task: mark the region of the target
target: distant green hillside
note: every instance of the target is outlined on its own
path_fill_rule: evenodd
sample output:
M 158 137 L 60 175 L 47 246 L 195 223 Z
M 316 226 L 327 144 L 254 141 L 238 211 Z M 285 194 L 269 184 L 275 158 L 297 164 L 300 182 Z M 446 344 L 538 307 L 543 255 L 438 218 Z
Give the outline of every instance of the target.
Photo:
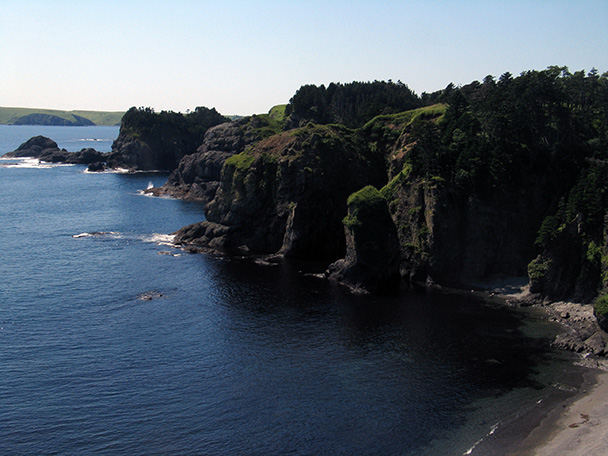
M 66 111 L 46 109 L 6 107 L 0 107 L 0 124 L 11 125 L 63 125 L 74 126 L 91 125 L 108 126 L 119 125 L 124 112 L 84 111 Z

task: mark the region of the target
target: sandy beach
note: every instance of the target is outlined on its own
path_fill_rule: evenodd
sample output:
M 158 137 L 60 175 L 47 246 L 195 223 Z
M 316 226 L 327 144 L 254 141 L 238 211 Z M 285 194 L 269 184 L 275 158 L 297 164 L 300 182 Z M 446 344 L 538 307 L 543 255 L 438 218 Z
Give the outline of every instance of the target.
M 543 416 L 538 423 L 532 416 L 526 425 L 535 426 L 522 442 L 507 450 L 503 447 L 504 454 L 512 456 L 608 456 L 608 358 L 592 354 L 597 351 L 605 351 L 606 337 L 596 327 L 592 306 L 568 302 L 556 302 L 542 307 L 547 318 L 561 323 L 565 332 L 556 338 L 556 345 L 585 353 L 577 364 L 579 368 L 583 368 L 585 381 L 579 393 L 574 396 L 550 406 L 549 410 L 538 412 Z M 530 296 L 528 288 L 523 279 L 510 278 L 486 284 L 482 287 L 508 302 L 520 301 Z M 500 454 L 501 441 L 496 439 L 491 446 L 491 454 Z M 522 431 L 520 422 L 513 436 L 517 441 L 517 433 Z
M 529 436 L 524 443 L 521 450 L 513 454 L 522 455 L 549 456 L 561 455 L 582 456 L 604 456 L 608 454 L 608 372 L 597 373 L 597 384 L 588 392 L 577 398 L 569 405 L 560 406 L 564 411 L 556 410 L 536 429 Z

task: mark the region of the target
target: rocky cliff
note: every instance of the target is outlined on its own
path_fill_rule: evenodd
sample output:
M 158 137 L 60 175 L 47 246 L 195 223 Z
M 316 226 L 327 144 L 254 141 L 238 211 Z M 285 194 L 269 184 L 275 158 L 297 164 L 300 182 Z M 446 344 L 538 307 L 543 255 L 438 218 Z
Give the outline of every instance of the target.
M 218 191 L 207 207 L 207 221 L 184 228 L 176 235 L 176 242 L 193 251 L 211 250 L 244 253 L 268 253 L 334 261 L 326 276 L 353 288 L 375 292 L 395 290 L 396 269 L 403 278 L 470 288 L 494 275 L 529 276 L 532 291 L 540 293 L 540 298 L 592 301 L 600 292 L 598 303 L 608 303 L 608 249 L 605 238 L 608 201 L 608 106 L 599 97 L 580 97 L 580 93 L 608 93 L 608 75 L 569 73 L 565 68 L 551 67 L 543 72 L 526 72 L 514 79 L 508 72 L 497 81 L 493 76 L 460 88 L 449 86 L 441 93 L 429 94 L 424 99 L 443 103 L 401 113 L 381 115 L 354 130 L 342 126 L 309 124 L 254 143 L 229 157 L 214 155 L 223 149 L 209 146 L 191 163 L 185 161 L 174 181 L 176 187 L 190 190 L 195 183 L 212 182 L 222 162 Z M 312 112 L 329 108 L 312 96 L 302 105 Z M 608 304 L 597 305 L 596 314 L 605 327 Z M 231 140 L 231 152 L 237 152 L 237 141 Z M 323 121 L 330 117 L 331 112 L 318 114 Z M 315 94 L 308 87 L 302 94 Z
M 327 272 L 327 277 L 331 280 L 346 285 L 356 292 L 369 292 L 377 294 L 394 293 L 398 290 L 400 281 L 400 256 L 399 241 L 396 228 L 391 218 L 385 198 L 372 186 L 367 186 L 351 195 L 347 200 L 348 208 L 348 213 L 343 222 L 345 226 L 346 250 L 345 258 L 331 264 Z
M 172 171 L 176 169 L 180 161 L 184 156 L 195 153 L 207 130 L 213 126 L 226 122 L 228 119 L 222 116 L 213 109 L 198 107 L 193 112 L 186 114 L 163 111 L 157 114 L 151 108 L 141 109 L 132 108 L 123 116 L 119 135 L 112 145 L 112 151 L 107 158 L 107 166 L 111 168 L 120 168 L 136 171 L 144 170 L 153 171 Z
M 242 152 L 251 145 L 281 131 L 281 126 L 267 115 L 254 115 L 218 125 L 209 129 L 204 136 L 202 144 L 198 147 L 196 153 L 184 156 L 163 187 L 149 190 L 156 195 L 168 195 L 180 198 L 208 202 L 212 200 L 219 185 L 223 164 L 229 157 Z
M 384 157 L 371 151 L 357 133 L 342 126 L 323 126 L 310 124 L 305 127 L 285 132 L 261 141 L 245 151 L 226 160 L 222 169 L 220 185 L 214 199 L 207 205 L 207 221 L 184 228 L 177 233 L 175 242 L 195 251 L 216 250 L 228 252 L 246 252 L 284 255 L 317 260 L 336 260 L 345 254 L 344 228 L 341 220 L 346 216 L 348 196 L 360 187 L 362 182 L 378 186 L 385 182 Z

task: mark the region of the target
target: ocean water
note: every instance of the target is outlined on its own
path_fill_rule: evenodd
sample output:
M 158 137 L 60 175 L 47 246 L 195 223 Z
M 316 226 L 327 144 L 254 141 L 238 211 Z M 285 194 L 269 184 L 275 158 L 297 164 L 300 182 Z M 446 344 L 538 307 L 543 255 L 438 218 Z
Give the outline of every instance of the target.
M 563 374 L 569 358 L 548 347 L 554 328 L 528 314 L 465 295 L 407 291 L 397 298 L 353 297 L 311 274 L 319 266 L 289 261 L 271 267 L 243 260 L 184 254 L 167 243 L 170 234 L 184 225 L 204 219 L 203 207 L 196 203 L 142 196 L 141 190 L 164 183 L 166 174 L 86 174 L 83 166 L 39 166 L 30 161 L 4 160 L 0 162 L 0 444 L 2 455 L 27 455 L 461 455 L 556 392 L 570 389 Z M 99 137 L 99 150 L 108 150 L 118 129 L 78 127 L 0 127 L 0 154 L 12 150 L 35 133 L 47 135 L 69 150 L 80 150 L 82 144 Z

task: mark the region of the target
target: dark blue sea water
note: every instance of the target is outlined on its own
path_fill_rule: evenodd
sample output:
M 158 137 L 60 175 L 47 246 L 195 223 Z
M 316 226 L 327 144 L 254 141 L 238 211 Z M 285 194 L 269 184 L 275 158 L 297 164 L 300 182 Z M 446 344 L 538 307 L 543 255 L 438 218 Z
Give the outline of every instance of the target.
M 392 299 L 349 296 L 320 279 L 305 273 L 312 265 L 289 262 L 274 266 L 183 253 L 165 244 L 169 234 L 187 224 L 204 219 L 203 207 L 195 203 L 141 196 L 140 190 L 165 182 L 166 174 L 87 174 L 81 166 L 28 167 L 13 161 L 0 161 L 0 454 L 16 455 L 461 455 L 501 425 L 510 423 L 553 391 L 565 364 L 547 345 L 553 329 L 529 315 L 471 297 L 437 293 L 408 293 Z M 0 154 L 13 149 L 34 134 L 45 134 L 69 150 L 78 150 L 86 138 L 114 138 L 118 129 L 1 126 Z M 107 151 L 111 142 L 98 141 Z

